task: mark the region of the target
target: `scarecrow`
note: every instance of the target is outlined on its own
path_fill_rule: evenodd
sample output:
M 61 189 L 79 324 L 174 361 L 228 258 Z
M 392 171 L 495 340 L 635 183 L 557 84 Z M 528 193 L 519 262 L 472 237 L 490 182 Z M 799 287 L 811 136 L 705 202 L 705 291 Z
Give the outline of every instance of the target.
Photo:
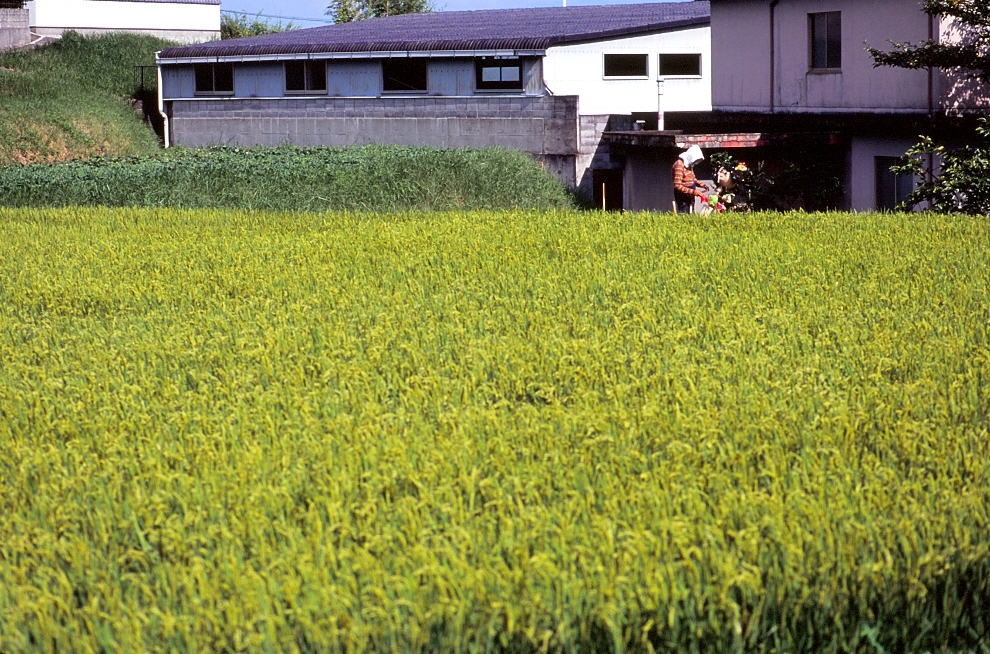
M 749 171 L 745 163 L 739 163 L 732 171 L 728 170 L 724 167 L 720 167 L 717 174 L 717 187 L 716 192 L 709 200 L 710 206 L 717 207 L 721 210 L 745 212 L 750 210 L 748 185 L 749 179 Z

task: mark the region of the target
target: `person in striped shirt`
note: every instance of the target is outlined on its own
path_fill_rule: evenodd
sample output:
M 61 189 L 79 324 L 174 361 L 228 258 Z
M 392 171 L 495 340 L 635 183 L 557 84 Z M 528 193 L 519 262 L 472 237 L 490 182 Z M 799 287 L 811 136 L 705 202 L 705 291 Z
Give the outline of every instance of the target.
M 699 146 L 695 145 L 679 155 L 672 168 L 676 213 L 692 213 L 696 197 L 706 198 L 708 194 L 708 189 L 696 179 L 693 169 L 698 162 L 704 160 L 704 156 Z

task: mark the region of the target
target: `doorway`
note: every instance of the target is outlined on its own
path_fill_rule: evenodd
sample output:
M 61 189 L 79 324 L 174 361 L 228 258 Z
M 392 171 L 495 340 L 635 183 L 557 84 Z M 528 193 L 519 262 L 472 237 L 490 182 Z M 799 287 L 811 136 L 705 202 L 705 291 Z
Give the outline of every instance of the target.
M 606 211 L 620 211 L 624 208 L 623 185 L 624 171 L 620 169 L 594 169 L 593 174 L 593 187 L 594 191 L 593 198 L 595 208 L 602 209 Z

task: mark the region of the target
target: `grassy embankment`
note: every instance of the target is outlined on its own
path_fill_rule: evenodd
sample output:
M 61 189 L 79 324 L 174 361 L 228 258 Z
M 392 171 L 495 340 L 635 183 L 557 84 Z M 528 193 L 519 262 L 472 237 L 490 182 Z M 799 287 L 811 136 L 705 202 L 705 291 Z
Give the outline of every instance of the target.
M 216 148 L 197 150 L 170 149 L 146 158 L 98 159 L 60 164 L 0 167 L 0 206 L 163 206 L 187 208 L 239 208 L 287 211 L 363 210 L 384 211 L 533 208 L 542 209 L 571 207 L 572 196 L 563 185 L 523 153 L 494 148 L 446 150 L 425 147 L 371 146 L 347 148 L 299 148 L 288 147 L 252 149 Z
M 585 213 L 471 213 L 375 216 L 116 209 L 0 210 L 0 589 L 0 651 L 30 651 L 597 652 L 858 652 L 987 651 L 990 599 L 990 235 L 986 222 L 957 217 L 904 215 L 730 215 L 711 218 Z
M 73 33 L 60 41 L 37 49 L 0 54 L 0 165 L 38 162 L 47 163 L 100 156 L 141 155 L 155 153 L 159 148 L 157 139 L 128 101 L 135 91 L 136 80 L 133 65 L 154 65 L 154 52 L 169 44 L 153 37 L 124 34 L 85 38 Z M 145 84 L 154 88 L 155 80 L 152 74 Z

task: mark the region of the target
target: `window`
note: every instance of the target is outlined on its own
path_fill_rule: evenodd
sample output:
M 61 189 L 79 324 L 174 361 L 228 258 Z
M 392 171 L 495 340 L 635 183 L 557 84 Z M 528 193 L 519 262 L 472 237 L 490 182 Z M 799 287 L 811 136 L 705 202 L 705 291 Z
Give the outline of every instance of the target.
M 896 157 L 875 157 L 876 199 L 876 209 L 894 210 L 900 204 L 906 201 L 913 189 L 914 177 L 910 174 L 904 174 L 896 175 L 891 171 L 891 167 L 900 164 L 900 159 Z
M 646 54 L 604 54 L 604 78 L 644 78 L 648 77 L 648 64 L 649 56 Z
M 486 57 L 476 60 L 476 89 L 481 90 L 522 90 L 523 86 L 522 79 L 522 64 L 518 58 L 498 58 Z
M 325 92 L 327 88 L 327 78 L 326 63 L 322 61 L 291 61 L 285 63 L 286 91 L 291 92 L 307 92 L 320 91 Z
M 195 89 L 197 94 L 233 94 L 233 66 L 229 63 L 218 63 L 216 64 L 196 64 L 195 69 Z
M 659 54 L 659 75 L 663 77 L 673 77 L 682 76 L 701 77 L 701 54 Z
M 427 91 L 427 61 L 423 59 L 386 59 L 382 61 L 383 71 L 383 88 L 384 92 L 405 93 L 421 93 Z
M 809 13 L 810 51 L 810 69 L 815 70 L 836 70 L 841 69 L 841 12 Z

